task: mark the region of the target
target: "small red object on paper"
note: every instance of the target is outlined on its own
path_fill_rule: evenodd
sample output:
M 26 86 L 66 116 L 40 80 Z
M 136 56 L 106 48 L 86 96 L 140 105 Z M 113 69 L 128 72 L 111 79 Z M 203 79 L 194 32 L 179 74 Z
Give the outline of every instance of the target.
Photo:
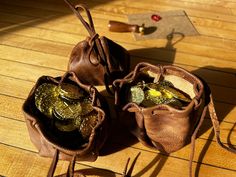
M 158 14 L 153 14 L 151 17 L 152 20 L 156 22 L 157 22 L 162 19 L 161 16 L 157 15 Z

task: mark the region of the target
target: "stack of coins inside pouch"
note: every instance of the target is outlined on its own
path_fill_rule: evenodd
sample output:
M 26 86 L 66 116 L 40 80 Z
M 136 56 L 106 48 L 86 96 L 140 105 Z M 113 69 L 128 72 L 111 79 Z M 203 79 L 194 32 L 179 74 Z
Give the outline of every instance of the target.
M 98 111 L 94 110 L 90 96 L 86 91 L 79 87 L 70 83 L 61 83 L 59 86 L 52 83 L 43 83 L 38 86 L 35 92 L 35 104 L 38 110 L 50 120 L 50 124 L 53 131 L 58 137 L 59 140 L 61 136 L 67 136 L 68 141 L 76 137 L 79 140 L 77 145 L 81 145 L 87 142 L 93 128 L 96 126 L 98 117 Z
M 143 107 L 149 107 L 157 105 L 164 104 L 168 105 L 177 109 L 183 109 L 183 107 L 187 106 L 190 101 L 191 103 L 191 99 L 190 96 L 185 93 L 177 88 L 175 88 L 173 84 L 169 81 L 161 79 L 158 81 L 154 82 L 153 78 L 148 77 L 148 75 L 144 73 L 142 73 L 136 80 L 136 81 L 129 86 L 127 90 L 128 94 L 128 100 L 129 102 L 133 102 Z

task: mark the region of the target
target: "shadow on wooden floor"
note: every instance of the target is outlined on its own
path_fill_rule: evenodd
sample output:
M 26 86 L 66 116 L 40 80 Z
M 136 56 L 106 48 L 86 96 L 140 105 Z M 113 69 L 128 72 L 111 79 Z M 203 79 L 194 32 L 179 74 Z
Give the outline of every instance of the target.
M 0 3 L 1 8 L 0 19 L 0 35 L 4 35 L 4 33 L 9 32 L 11 32 L 26 28 L 30 26 L 33 26 L 37 24 L 42 23 L 56 19 L 67 15 L 73 14 L 73 13 L 66 3 L 62 0 L 37 0 L 33 1 L 27 0 L 13 0 L 15 1 L 2 0 Z M 71 2 L 75 5 L 78 4 L 82 3 L 88 6 L 89 10 L 97 6 L 98 5 L 105 4 L 109 2 L 109 0 L 90 1 L 74 0 L 68 0 Z

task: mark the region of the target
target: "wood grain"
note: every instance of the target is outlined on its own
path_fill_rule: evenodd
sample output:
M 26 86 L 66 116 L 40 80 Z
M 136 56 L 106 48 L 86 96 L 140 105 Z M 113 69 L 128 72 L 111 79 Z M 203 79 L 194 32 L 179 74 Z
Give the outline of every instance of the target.
M 153 0 L 138 1 L 128 0 L 91 0 L 86 2 L 90 9 L 97 33 L 104 35 L 126 48 L 131 53 L 131 64 L 132 68 L 139 62 L 144 61 L 156 64 L 172 64 L 183 68 L 203 78 L 209 85 L 213 93 L 216 110 L 220 123 L 222 143 L 230 143 L 235 149 L 236 129 L 235 125 L 236 107 L 236 34 L 236 0 L 182 0 L 178 1 L 172 0 L 160 0 L 153 2 Z M 71 51 L 76 44 L 86 38 L 88 34 L 80 22 L 63 1 L 51 0 L 32 1 L 28 0 L 1 0 L 0 5 L 0 117 L 0 176 L 15 177 L 29 177 L 34 176 L 39 177 L 46 176 L 51 162 L 50 158 L 41 157 L 37 154 L 37 150 L 30 140 L 22 111 L 22 105 L 38 78 L 43 75 L 47 75 L 55 77 L 63 75 L 66 70 Z M 97 87 L 106 98 L 110 106 L 112 114 L 111 134 L 103 148 L 99 157 L 96 162 L 76 162 L 76 169 L 89 176 L 121 177 L 123 171 L 128 158 L 131 159 L 128 169 L 130 176 L 139 177 L 154 177 L 158 176 L 165 177 L 183 177 L 188 176 L 188 167 L 190 151 L 190 144 L 180 150 L 167 156 L 155 150 L 145 147 L 139 142 L 117 122 L 113 105 L 114 101 L 113 97 L 104 92 L 105 87 Z M 115 20 L 127 22 L 127 14 L 150 12 L 166 11 L 168 10 L 184 10 L 200 35 L 196 36 L 186 36 L 179 42 L 174 45 L 167 45 L 167 39 L 157 39 L 142 41 L 135 41 L 131 33 L 122 34 L 109 32 L 107 26 L 109 20 Z M 222 149 L 216 142 L 209 115 L 207 115 L 196 139 L 196 149 L 193 166 L 194 176 L 211 177 L 231 177 L 236 176 L 236 156 Z M 55 175 L 64 174 L 67 170 L 68 162 L 60 160 Z M 179 36 L 175 36 L 171 44 L 178 40 Z M 78 3 L 83 1 L 72 0 L 73 3 Z M 84 18 L 85 13 L 81 13 Z

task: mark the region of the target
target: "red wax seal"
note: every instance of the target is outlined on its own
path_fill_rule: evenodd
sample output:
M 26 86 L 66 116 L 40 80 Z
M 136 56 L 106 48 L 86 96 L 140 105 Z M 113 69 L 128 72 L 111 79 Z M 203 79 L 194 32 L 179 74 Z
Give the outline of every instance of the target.
M 161 16 L 157 15 L 158 14 L 153 14 L 151 17 L 152 20 L 156 22 L 157 22 L 162 19 Z

